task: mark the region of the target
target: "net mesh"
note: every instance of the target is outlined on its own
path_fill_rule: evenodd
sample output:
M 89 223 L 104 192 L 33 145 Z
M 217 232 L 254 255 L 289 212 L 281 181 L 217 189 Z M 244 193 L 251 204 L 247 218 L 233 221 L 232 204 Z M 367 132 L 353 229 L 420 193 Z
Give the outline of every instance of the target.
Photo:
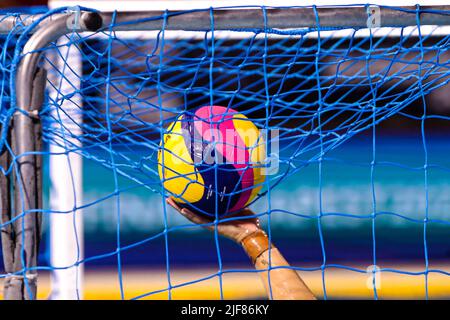
M 74 191 L 71 207 L 59 207 L 51 197 L 42 208 L 45 220 L 59 214 L 83 213 L 85 228 L 89 230 L 90 216 L 101 210 L 111 221 L 110 246 L 99 251 L 88 249 L 74 264 L 58 267 L 67 269 L 84 262 L 88 266 L 115 260 L 121 298 L 151 298 L 162 294 L 168 298 L 178 289 L 214 279 L 218 284 L 216 297 L 224 298 L 227 274 L 247 274 L 256 271 L 242 259 L 239 268 L 228 264 L 227 243 L 214 232 L 212 237 L 200 240 L 212 243 L 207 254 L 212 258 L 214 272 L 181 280 L 171 278 L 175 266 L 184 262 L 171 250 L 171 239 L 192 237 L 208 232 L 178 216 L 163 200 L 169 195 L 163 188 L 158 172 L 157 154 L 164 146 L 160 139 L 179 114 L 191 114 L 197 107 L 216 105 L 232 108 L 247 116 L 259 128 L 269 131 L 266 141 L 273 167 L 251 208 L 261 220 L 273 243 L 277 246 L 277 231 L 271 231 L 273 226 L 294 225 L 290 245 L 298 249 L 289 253 L 291 268 L 305 273 L 320 273 L 321 282 L 314 290 L 318 296 L 328 297 L 328 283 L 334 283 L 329 273 L 337 270 L 366 275 L 375 282 L 375 275 L 401 274 L 419 279 L 417 283 L 424 297 L 428 297 L 429 276 L 450 274 L 443 268 L 430 266 L 429 255 L 445 249 L 427 230 L 444 230 L 449 224 L 445 210 L 449 208 L 449 199 L 441 193 L 449 188 L 446 176 L 450 170 L 444 151 L 448 145 L 441 133 L 448 133 L 449 110 L 436 93 L 448 94 L 449 68 L 449 37 L 437 27 L 416 25 L 392 29 L 326 28 L 321 27 L 283 30 L 269 29 L 214 31 L 213 9 L 205 9 L 211 16 L 211 30 L 194 32 L 161 30 L 153 32 L 114 32 L 115 22 L 96 33 L 71 33 L 44 49 L 41 65 L 48 71 L 47 99 L 39 114 L 43 122 L 44 157 L 82 157 L 86 191 L 95 175 L 101 176 L 101 189 L 91 193 Z M 17 110 L 10 95 L 14 90 L 10 81 L 15 64 L 22 58 L 16 49 L 16 40 L 24 28 L 19 26 L 1 39 L 1 98 L 2 148 L 12 156 L 12 166 L 1 169 L 4 175 L 13 175 L 15 159 L 22 155 L 13 153 L 6 138 L 11 115 Z M 128 293 L 126 279 L 122 272 L 129 252 L 155 256 L 165 269 L 164 281 L 138 294 Z M 405 235 L 416 239 L 413 245 L 407 245 L 419 267 L 414 271 L 387 263 L 390 257 L 404 254 L 403 235 L 389 237 L 389 231 L 402 235 L 404 229 Z M 131 219 L 150 219 L 153 228 L 138 239 L 124 235 L 123 226 Z M 344 245 L 355 250 L 357 258 L 339 256 L 333 252 L 345 252 L 334 243 L 336 233 L 347 239 Z M 135 209 L 127 204 L 135 193 L 153 200 L 151 207 Z M 43 256 L 37 269 L 50 270 L 55 267 Z M 406 156 L 397 139 L 405 142 L 414 158 Z M 377 287 L 367 289 L 372 297 L 378 298 Z M 434 11 L 434 15 L 448 15 L 448 11 Z M 68 174 L 74 182 L 73 175 L 80 174 L 74 169 Z M 310 234 L 309 243 L 304 244 L 305 232 Z M 282 193 L 292 185 L 296 186 L 294 191 Z M 381 251 L 388 246 L 391 256 Z M 368 265 L 380 266 L 368 272 Z M 224 220 L 214 219 L 213 227 Z M 364 234 L 353 232 L 359 226 Z

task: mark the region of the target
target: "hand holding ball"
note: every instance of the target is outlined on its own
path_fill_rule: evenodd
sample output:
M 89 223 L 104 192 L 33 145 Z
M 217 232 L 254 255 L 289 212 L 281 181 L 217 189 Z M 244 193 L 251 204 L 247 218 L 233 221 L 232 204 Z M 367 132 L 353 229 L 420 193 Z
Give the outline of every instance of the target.
M 265 142 L 256 126 L 245 116 L 232 109 L 219 106 L 206 106 L 197 109 L 193 112 L 180 115 L 168 128 L 162 139 L 158 156 L 158 164 L 159 174 L 165 188 L 180 206 L 185 206 L 194 211 L 212 216 L 216 214 L 221 216 L 239 211 L 246 207 L 256 196 L 260 190 L 264 181 L 263 168 L 263 161 L 265 157 Z

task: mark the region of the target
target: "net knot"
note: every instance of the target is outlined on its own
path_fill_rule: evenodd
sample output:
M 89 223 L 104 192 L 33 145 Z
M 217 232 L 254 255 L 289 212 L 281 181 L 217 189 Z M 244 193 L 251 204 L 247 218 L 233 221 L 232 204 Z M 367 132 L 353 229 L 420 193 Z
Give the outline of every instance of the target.
M 28 283 L 29 282 L 36 282 L 38 277 L 39 276 L 35 273 L 26 273 L 25 275 L 21 274 L 15 274 L 9 273 L 6 275 L 6 279 L 10 281 L 18 280 L 21 281 L 26 279 Z

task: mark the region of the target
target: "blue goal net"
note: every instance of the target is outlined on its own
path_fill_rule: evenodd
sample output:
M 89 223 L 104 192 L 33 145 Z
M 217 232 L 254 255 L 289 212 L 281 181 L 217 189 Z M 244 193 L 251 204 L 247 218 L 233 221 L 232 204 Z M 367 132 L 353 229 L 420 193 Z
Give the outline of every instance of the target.
M 135 13 L 99 12 L 85 8 L 63 8 L 51 11 L 0 15 L 0 58 L 2 237 L 4 265 L 1 275 L 7 285 L 14 287 L 14 281 L 25 282 L 25 296 L 35 298 L 35 274 L 51 274 L 56 283 L 70 274 L 63 271 L 85 268 L 84 286 L 74 279 L 78 299 L 82 296 L 77 287 L 89 287 L 89 274 L 105 270 L 112 284 L 104 296 L 126 299 L 157 298 L 272 298 L 271 286 L 266 294 L 257 275 L 289 268 L 297 271 L 318 298 L 356 297 L 375 298 L 405 297 L 442 298 L 450 287 L 448 231 L 450 165 L 448 160 L 450 124 L 449 9 L 416 6 L 405 8 L 366 5 L 330 7 L 242 7 Z M 168 169 L 189 181 L 180 195 L 166 188 L 157 154 L 163 152 L 180 157 L 180 153 L 166 147 L 164 137 L 174 132 L 174 122 L 183 126 L 204 106 L 218 106 L 239 112 L 263 134 L 264 156 L 258 163 L 265 177 L 250 185 L 221 189 L 235 169 L 192 164 L 195 172 L 178 172 L 176 166 Z M 291 265 L 271 267 L 256 271 L 240 247 L 219 235 L 218 226 L 237 220 L 236 214 L 220 216 L 217 210 L 219 202 L 253 191 L 247 202 L 270 239 Z M 194 185 L 215 196 L 208 225 L 212 231 L 187 220 L 165 203 L 168 196 L 186 202 L 184 191 Z M 36 99 L 39 82 L 30 86 L 18 82 L 22 62 L 36 56 L 36 70 L 44 71 L 42 106 L 18 106 L 24 94 Z M 38 30 L 71 16 L 67 31 L 39 48 L 32 45 Z M 29 118 L 34 147 L 30 150 L 21 149 L 16 117 Z M 101 19 L 98 30 L 81 30 L 80 24 L 85 13 L 97 13 Z M 71 257 L 65 258 L 57 254 L 68 238 L 72 241 Z M 31 157 L 34 163 L 32 178 L 21 160 Z M 34 237 L 24 231 L 29 219 L 34 219 Z M 254 161 L 247 158 L 240 168 L 257 170 Z M 25 258 L 28 240 L 36 251 L 29 260 Z M 34 180 L 36 195 L 27 194 L 29 178 Z M 212 121 L 217 127 L 229 120 L 224 115 Z M 216 183 L 199 182 L 197 175 L 206 175 Z M 35 197 L 34 205 L 28 206 L 29 197 Z

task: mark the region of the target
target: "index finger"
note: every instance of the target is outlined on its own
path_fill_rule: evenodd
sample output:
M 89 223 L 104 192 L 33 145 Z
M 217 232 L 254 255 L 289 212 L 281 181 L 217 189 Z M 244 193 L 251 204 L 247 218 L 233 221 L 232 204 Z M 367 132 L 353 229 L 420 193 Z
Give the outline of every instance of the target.
M 185 217 L 192 222 L 196 224 L 207 224 L 211 221 L 193 212 L 186 208 L 182 208 L 174 201 L 173 197 L 168 197 L 165 201 Z
M 168 204 L 178 211 L 181 212 L 182 208 L 174 201 L 173 197 L 169 197 L 166 199 L 166 203 Z

